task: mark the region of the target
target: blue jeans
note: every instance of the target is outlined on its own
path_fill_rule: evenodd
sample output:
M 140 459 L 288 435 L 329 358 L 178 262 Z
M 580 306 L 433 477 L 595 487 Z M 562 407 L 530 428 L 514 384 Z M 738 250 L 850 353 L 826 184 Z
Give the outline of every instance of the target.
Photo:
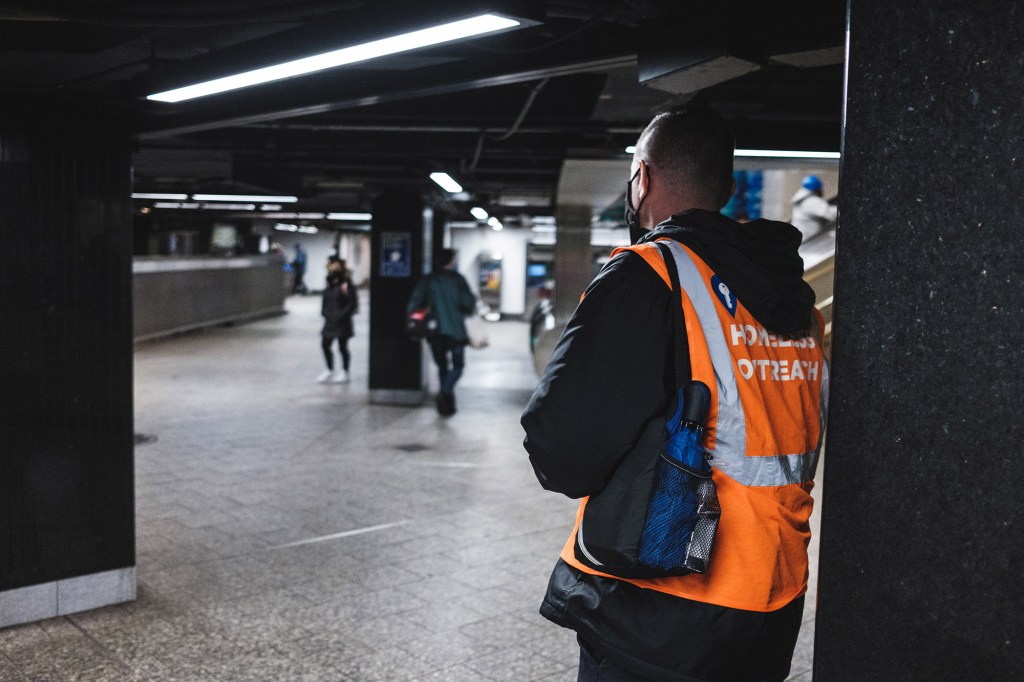
M 453 395 L 455 385 L 463 373 L 465 357 L 465 344 L 447 336 L 436 336 L 429 339 L 429 342 L 434 360 L 438 368 L 440 384 L 440 392 L 448 396 Z

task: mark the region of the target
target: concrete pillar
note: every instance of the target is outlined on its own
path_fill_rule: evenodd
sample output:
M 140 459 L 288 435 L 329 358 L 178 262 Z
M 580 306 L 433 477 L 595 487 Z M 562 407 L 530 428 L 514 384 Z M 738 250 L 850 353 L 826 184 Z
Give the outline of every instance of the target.
M 426 209 L 420 195 L 408 192 L 385 192 L 375 200 L 372 208 L 370 289 L 371 293 L 369 379 L 370 401 L 378 404 L 421 405 L 426 396 L 427 377 L 425 373 L 427 365 L 422 342 L 410 340 L 404 332 L 406 306 L 416 283 L 429 268 L 432 235 L 434 228 L 432 212 Z
M 44 111 L 24 116 L 0 115 L 0 319 L 0 562 L 0 627 L 81 611 L 135 598 L 132 378 L 130 139 L 80 110 L 65 118 Z
M 851 0 L 846 117 L 836 266 L 832 398 L 825 469 L 814 673 L 815 680 L 1007 680 L 1024 678 L 1021 553 L 1024 424 L 1020 400 L 1024 392 L 1020 330 L 1024 312 L 1024 210 L 1024 119 L 1020 106 L 1021 61 L 1024 56 L 1021 4 L 1008 0 L 972 4 L 956 0 L 917 0 L 893 4 Z
M 568 321 L 578 304 L 580 297 L 594 277 L 590 244 L 592 207 L 580 204 L 564 204 L 556 207 L 555 283 L 554 300 L 555 317 L 561 325 Z

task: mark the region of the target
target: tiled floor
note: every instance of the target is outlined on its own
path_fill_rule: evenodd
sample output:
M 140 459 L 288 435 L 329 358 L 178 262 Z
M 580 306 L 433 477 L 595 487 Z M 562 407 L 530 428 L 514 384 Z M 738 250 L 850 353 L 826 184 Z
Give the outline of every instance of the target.
M 467 370 L 458 388 L 459 414 L 440 419 L 429 402 L 421 408 L 378 407 L 367 403 L 367 315 L 358 316 L 351 384 L 322 385 L 313 381 L 322 369 L 317 298 L 289 298 L 287 316 L 144 344 L 135 353 L 136 432 L 158 437 L 136 449 L 138 601 L 0 631 L 0 681 L 199 680 L 217 682 L 244 680 L 463 680 L 574 681 L 578 652 L 573 634 L 541 619 L 536 611 L 551 567 L 569 528 L 576 503 L 538 487 L 522 447 L 518 418 L 536 380 L 528 354 L 526 324 L 505 321 L 489 325 L 490 347 L 467 352 Z M 814 597 L 810 597 L 791 679 L 810 681 Z

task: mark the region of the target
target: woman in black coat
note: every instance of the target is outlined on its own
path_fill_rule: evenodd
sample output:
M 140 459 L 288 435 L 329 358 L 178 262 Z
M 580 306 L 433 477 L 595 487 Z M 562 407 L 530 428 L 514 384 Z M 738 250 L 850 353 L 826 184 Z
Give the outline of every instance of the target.
M 354 335 L 352 317 L 358 306 L 358 294 L 350 279 L 345 275 L 344 270 L 329 272 L 322 300 L 322 314 L 324 321 L 322 332 L 322 348 L 327 368 L 317 379 L 321 382 L 333 382 L 337 383 L 349 381 L 350 355 L 348 348 L 348 339 Z M 331 344 L 337 339 L 342 362 L 342 370 L 336 373 Z

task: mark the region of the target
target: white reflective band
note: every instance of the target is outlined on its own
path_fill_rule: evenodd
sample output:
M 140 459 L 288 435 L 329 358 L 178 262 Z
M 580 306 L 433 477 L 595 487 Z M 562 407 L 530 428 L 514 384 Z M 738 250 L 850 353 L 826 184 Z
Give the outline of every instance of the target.
M 732 356 L 711 294 L 700 271 L 687 250 L 673 240 L 659 240 L 669 246 L 674 256 L 681 286 L 693 305 L 705 338 L 715 373 L 718 395 L 718 409 L 712 465 L 737 482 L 749 486 L 778 486 L 812 480 L 817 462 L 817 451 L 774 456 L 748 457 L 746 453 L 745 417 L 739 394 Z
M 583 538 L 583 522 L 581 518 L 579 529 L 577 533 L 577 540 L 579 548 L 589 561 L 596 566 L 603 566 L 603 564 L 590 554 L 585 545 Z

